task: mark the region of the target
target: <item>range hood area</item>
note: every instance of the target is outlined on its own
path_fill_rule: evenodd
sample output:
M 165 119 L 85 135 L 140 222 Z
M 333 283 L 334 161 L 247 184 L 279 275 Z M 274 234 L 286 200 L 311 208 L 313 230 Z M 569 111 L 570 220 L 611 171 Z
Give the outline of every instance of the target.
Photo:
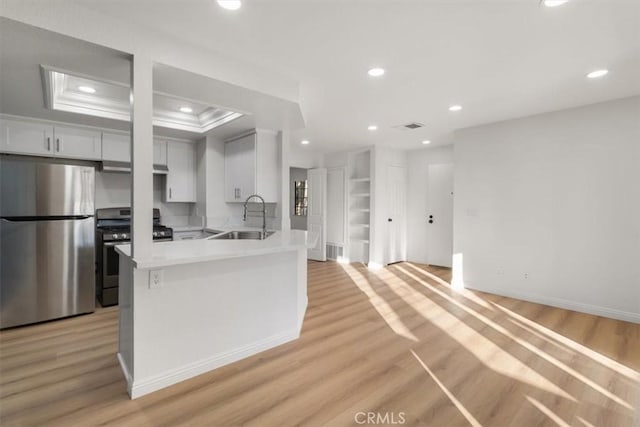
M 131 163 L 127 162 L 113 161 L 103 161 L 101 163 L 100 170 L 106 172 L 131 173 Z M 166 165 L 158 164 L 153 164 L 153 175 L 164 175 L 168 174 L 168 168 Z

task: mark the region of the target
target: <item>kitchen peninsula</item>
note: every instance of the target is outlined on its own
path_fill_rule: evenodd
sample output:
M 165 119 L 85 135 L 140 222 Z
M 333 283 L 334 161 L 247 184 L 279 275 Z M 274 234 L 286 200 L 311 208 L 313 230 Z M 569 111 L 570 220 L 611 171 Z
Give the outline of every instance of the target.
M 135 398 L 298 338 L 307 304 L 307 248 L 315 246 L 317 235 L 302 230 L 277 231 L 264 240 L 195 240 L 154 243 L 153 254 L 145 259 L 132 259 L 130 245 L 117 246 L 120 257 L 119 359 L 131 398 Z

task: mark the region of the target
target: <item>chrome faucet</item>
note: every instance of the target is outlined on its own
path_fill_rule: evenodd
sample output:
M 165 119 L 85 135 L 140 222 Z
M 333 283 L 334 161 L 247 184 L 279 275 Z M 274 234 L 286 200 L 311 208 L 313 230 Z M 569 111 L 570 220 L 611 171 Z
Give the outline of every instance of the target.
M 262 204 L 262 210 L 260 211 L 248 211 L 251 212 L 260 212 L 262 213 L 263 223 L 262 228 L 264 239 L 266 236 L 266 205 L 264 199 L 260 196 L 256 194 L 250 196 L 245 200 L 244 205 L 243 221 L 247 222 L 246 221 L 247 217 L 247 206 L 249 202 L 252 198 L 259 198 Z

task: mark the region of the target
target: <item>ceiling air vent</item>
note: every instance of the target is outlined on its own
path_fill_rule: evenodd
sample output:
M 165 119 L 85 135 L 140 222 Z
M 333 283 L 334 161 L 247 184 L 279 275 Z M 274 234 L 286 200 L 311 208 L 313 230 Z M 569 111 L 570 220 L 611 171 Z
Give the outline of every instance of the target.
M 400 125 L 394 126 L 394 128 L 402 130 L 414 130 L 425 126 L 423 124 L 416 122 L 411 122 L 411 123 Z

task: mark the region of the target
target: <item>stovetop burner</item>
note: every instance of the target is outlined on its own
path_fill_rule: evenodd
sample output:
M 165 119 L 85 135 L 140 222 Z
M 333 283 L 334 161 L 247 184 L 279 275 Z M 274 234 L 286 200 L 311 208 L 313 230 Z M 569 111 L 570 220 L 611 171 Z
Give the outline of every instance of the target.
M 96 210 L 96 228 L 99 238 L 104 242 L 120 241 L 125 242 L 130 240 L 131 230 L 130 208 L 106 208 Z M 158 209 L 153 209 L 153 240 L 171 240 L 173 236 L 173 230 L 169 227 L 160 224 L 160 213 Z

